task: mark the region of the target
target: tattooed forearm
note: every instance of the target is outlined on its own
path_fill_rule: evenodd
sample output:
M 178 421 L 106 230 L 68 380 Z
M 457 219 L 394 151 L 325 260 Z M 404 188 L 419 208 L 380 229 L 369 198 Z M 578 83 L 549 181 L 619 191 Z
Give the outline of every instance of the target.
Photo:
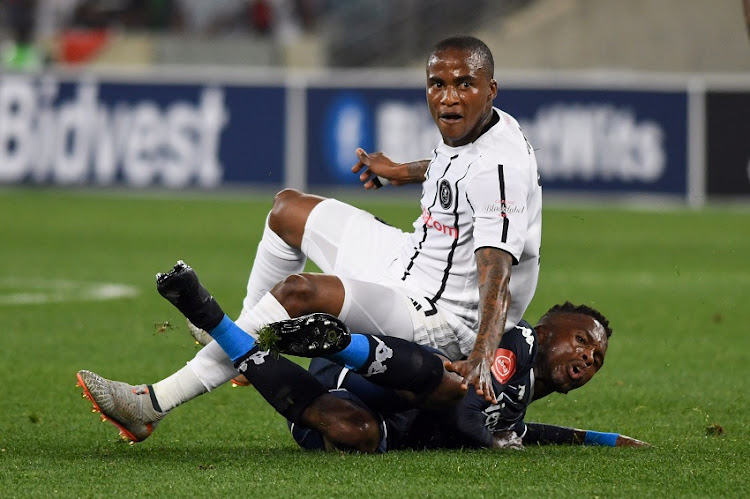
M 504 330 L 505 321 L 510 301 L 509 283 L 511 274 L 512 256 L 506 252 L 495 248 L 480 248 L 475 254 L 477 264 L 480 301 L 480 323 L 474 350 L 488 355 L 496 349 Z
M 421 182 L 425 180 L 425 176 L 427 168 L 430 162 L 429 160 L 419 160 L 407 164 L 406 166 L 409 178 L 411 179 L 411 182 Z

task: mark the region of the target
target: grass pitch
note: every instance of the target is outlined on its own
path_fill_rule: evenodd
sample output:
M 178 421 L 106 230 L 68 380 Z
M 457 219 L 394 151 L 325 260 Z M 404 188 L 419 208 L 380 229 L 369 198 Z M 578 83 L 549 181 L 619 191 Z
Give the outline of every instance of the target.
M 222 387 L 173 411 L 149 440 L 133 446 L 119 442 L 115 427 L 100 422 L 75 386 L 75 371 L 85 368 L 130 383 L 153 382 L 181 367 L 196 351 L 181 315 L 155 292 L 154 273 L 169 269 L 178 258 L 191 264 L 230 315 L 239 314 L 247 276 L 272 196 L 240 198 L 128 196 L 37 190 L 0 190 L 0 381 L 0 494 L 4 497 L 218 496 L 309 497 L 669 496 L 750 497 L 750 440 L 748 386 L 750 371 L 750 211 L 729 209 L 632 211 L 606 207 L 549 206 L 545 207 L 541 279 L 527 317 L 532 323 L 552 304 L 568 299 L 593 305 L 608 315 L 614 328 L 605 368 L 589 385 L 566 396 L 553 395 L 530 406 L 528 420 L 622 433 L 651 442 L 654 448 L 531 447 L 524 451 L 452 451 L 398 452 L 372 456 L 307 453 L 296 448 L 283 422 L 252 388 Z M 354 203 L 403 228 L 420 214 L 414 203 L 377 202 L 379 193 L 364 193 Z

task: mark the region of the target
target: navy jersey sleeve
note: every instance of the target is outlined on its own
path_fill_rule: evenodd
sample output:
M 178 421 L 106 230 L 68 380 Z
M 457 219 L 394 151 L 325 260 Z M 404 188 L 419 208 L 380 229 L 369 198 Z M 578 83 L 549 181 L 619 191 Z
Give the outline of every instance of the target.
M 495 360 L 492 368 L 493 384 L 498 403 L 492 404 L 476 394 L 471 388 L 460 405 L 452 411 L 452 421 L 463 446 L 472 447 L 492 447 L 494 432 L 514 429 L 521 436 L 525 431 L 524 418 L 527 406 L 531 402 L 533 394 L 533 365 L 537 348 L 536 331 L 527 323 L 523 321 L 512 330 L 505 333 L 495 356 Z

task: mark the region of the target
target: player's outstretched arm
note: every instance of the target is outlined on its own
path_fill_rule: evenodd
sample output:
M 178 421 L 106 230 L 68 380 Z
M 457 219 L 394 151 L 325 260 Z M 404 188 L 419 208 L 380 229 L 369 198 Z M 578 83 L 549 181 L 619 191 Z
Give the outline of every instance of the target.
M 368 153 L 359 147 L 356 151 L 358 161 L 352 168 L 352 173 L 360 173 L 359 178 L 365 189 L 377 189 L 388 183 L 398 186 L 413 183 L 421 183 L 425 178 L 425 173 L 429 164 L 429 160 L 422 160 L 406 163 L 395 163 L 382 153 Z
M 648 443 L 628 436 L 615 433 L 609 433 L 599 432 L 539 423 L 527 423 L 527 431 L 522 440 L 524 445 L 530 445 L 534 444 L 541 445 L 567 444 L 572 445 L 591 445 L 617 447 L 623 446 L 632 447 L 651 447 Z
M 464 377 L 466 384 L 473 385 L 476 393 L 492 403 L 498 403 L 493 388 L 491 369 L 495 353 L 502 337 L 510 301 L 509 284 L 513 259 L 510 254 L 500 249 L 487 247 L 476 250 L 476 254 L 480 300 L 480 324 L 473 350 L 466 359 L 446 364 L 446 369 Z

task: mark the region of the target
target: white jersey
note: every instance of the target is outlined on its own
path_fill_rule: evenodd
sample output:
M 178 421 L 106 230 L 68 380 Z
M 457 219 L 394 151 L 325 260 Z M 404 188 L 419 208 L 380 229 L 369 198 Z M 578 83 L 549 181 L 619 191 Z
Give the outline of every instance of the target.
M 514 260 L 510 283 L 511 302 L 504 330 L 509 330 L 520 321 L 534 294 L 538 280 L 541 238 L 541 217 L 542 197 L 535 156 L 515 118 L 494 107 L 496 123 L 473 143 L 453 148 L 441 142 L 436 149 L 434 159 L 430 162 L 422 188 L 421 206 L 422 214 L 414 223 L 415 231 L 409 235 L 408 244 L 403 246 L 399 258 L 402 274 L 400 278 L 408 288 L 420 292 L 430 303 L 437 304 L 459 317 L 467 326 L 475 331 L 478 325 L 479 294 L 475 250 L 484 247 L 498 248 L 511 254 Z

